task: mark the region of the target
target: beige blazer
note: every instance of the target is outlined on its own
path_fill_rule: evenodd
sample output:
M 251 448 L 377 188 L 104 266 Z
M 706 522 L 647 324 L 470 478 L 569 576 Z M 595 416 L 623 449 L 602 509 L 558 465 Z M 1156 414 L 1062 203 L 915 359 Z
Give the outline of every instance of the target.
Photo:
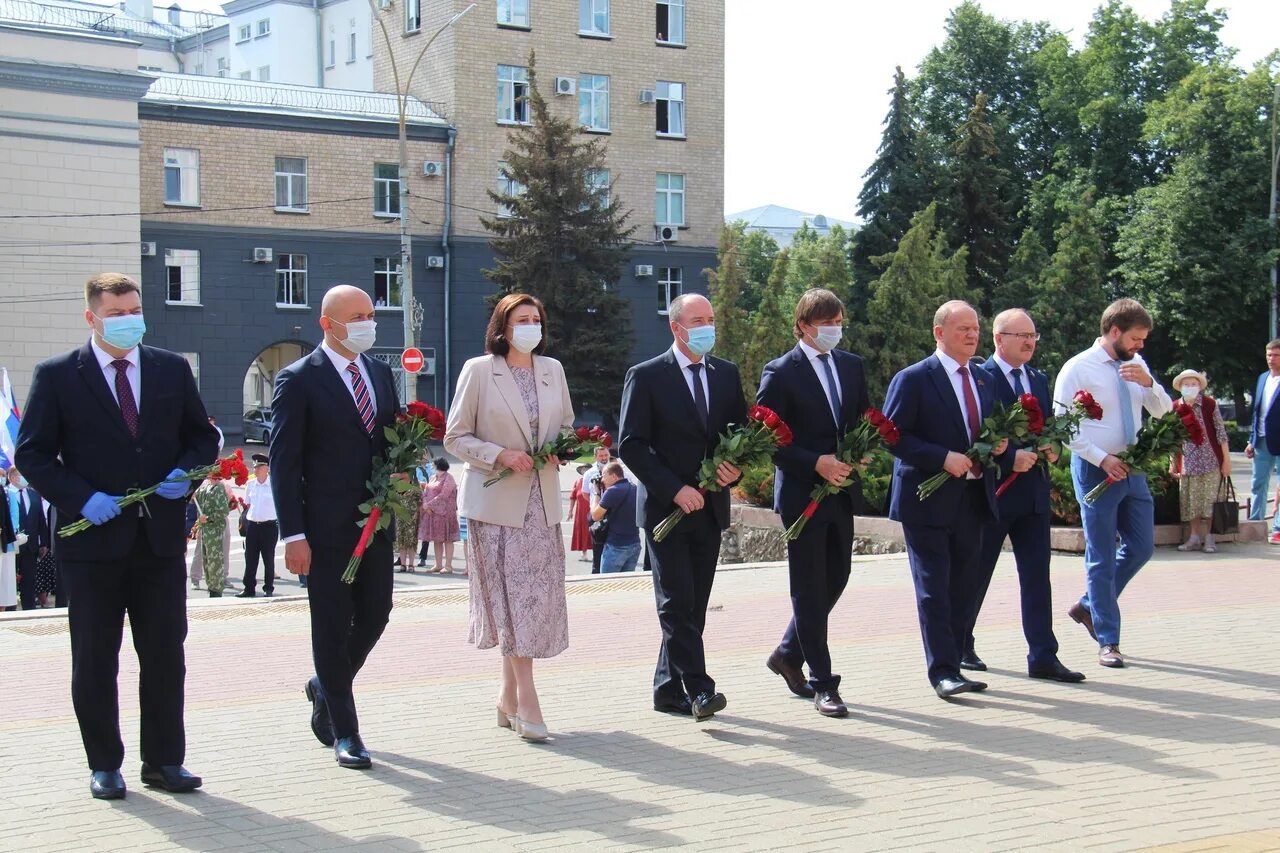
M 468 360 L 461 371 L 447 421 L 444 445 L 447 452 L 466 462 L 460 490 L 460 514 L 468 519 L 522 528 L 534 477 L 540 476 L 546 526 L 558 524 L 562 516 L 558 471 L 549 465 L 539 472 L 516 473 L 485 489 L 483 481 L 497 474 L 496 458 L 506 448 L 531 452 L 554 438 L 563 427 L 573 426 L 574 414 L 562 364 L 551 358 L 534 355 L 533 368 L 537 391 L 539 416 L 536 436 L 531 434 L 527 412 L 510 368 L 502 356 L 486 355 Z

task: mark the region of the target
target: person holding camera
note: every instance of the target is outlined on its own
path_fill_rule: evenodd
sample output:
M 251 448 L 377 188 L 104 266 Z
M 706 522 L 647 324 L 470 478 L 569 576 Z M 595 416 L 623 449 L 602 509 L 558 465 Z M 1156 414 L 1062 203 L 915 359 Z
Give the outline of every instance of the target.
M 607 530 L 601 557 L 600 574 L 635 571 L 640 554 L 640 544 L 638 528 L 636 521 L 636 487 L 625 477 L 622 465 L 615 460 L 605 465 L 592 500 L 591 518 L 597 522 L 607 519 Z

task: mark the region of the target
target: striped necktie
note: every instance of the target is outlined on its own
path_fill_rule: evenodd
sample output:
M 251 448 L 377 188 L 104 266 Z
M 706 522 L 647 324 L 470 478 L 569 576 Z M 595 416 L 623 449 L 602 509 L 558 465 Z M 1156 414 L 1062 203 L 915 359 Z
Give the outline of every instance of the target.
M 368 434 L 372 436 L 375 425 L 375 414 L 368 389 L 359 369 L 354 362 L 349 364 L 346 368 L 351 377 L 352 388 L 358 412 Z

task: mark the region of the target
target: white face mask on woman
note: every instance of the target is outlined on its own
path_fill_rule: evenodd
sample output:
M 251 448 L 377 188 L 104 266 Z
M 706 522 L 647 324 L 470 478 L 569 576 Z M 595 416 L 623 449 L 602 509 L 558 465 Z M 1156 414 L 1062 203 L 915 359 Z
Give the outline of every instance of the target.
M 1184 382 L 1180 387 L 1181 394 L 1184 400 L 1190 401 L 1197 397 L 1201 390 L 1198 384 L 1191 382 Z
M 532 352 L 542 340 L 542 325 L 538 324 L 521 324 L 513 327 L 510 343 L 513 348 L 524 354 Z

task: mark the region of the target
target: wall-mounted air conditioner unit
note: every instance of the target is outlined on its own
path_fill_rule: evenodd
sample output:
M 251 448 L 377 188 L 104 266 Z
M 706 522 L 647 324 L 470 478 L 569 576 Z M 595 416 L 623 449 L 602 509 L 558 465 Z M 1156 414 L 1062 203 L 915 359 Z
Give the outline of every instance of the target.
M 637 278 L 650 277 L 654 274 L 654 269 L 652 265 L 643 264 L 635 265 L 635 275 Z
M 423 176 L 428 177 L 435 177 L 443 173 L 443 162 L 439 161 L 424 161 L 423 166 Z
M 254 247 L 252 254 L 252 259 L 254 263 L 267 263 L 273 261 L 273 249 L 265 247 Z
M 651 89 L 641 89 L 639 96 L 639 102 L 642 104 L 651 104 L 655 102 L 655 92 Z
M 555 77 L 555 94 L 562 96 L 570 96 L 576 94 L 576 87 L 577 83 L 576 79 L 569 77 Z
M 679 238 L 677 227 L 672 225 L 656 224 L 655 229 L 656 238 L 662 242 L 677 242 Z
M 426 267 L 430 269 L 438 269 L 444 267 L 444 260 L 443 256 L 426 256 Z
M 157 246 L 156 242 L 151 242 L 145 241 L 141 243 L 141 257 L 154 257 L 157 253 Z

